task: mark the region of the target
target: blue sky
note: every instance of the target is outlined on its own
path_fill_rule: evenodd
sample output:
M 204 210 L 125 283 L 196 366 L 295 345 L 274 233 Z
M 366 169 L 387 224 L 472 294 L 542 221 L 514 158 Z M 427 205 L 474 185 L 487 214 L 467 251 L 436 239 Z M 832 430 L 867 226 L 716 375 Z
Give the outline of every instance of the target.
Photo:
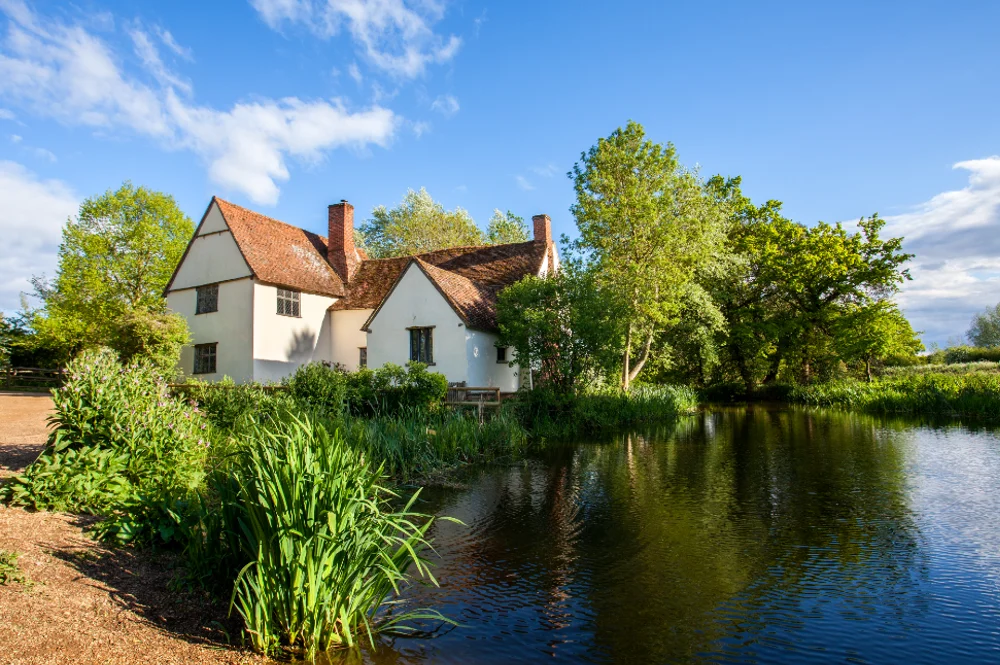
M 326 205 L 346 197 L 363 220 L 375 205 L 397 203 L 408 188 L 425 187 L 448 207 L 462 206 L 484 225 L 494 208 L 552 216 L 555 232 L 573 234 L 571 183 L 565 175 L 582 151 L 629 119 L 640 121 L 654 140 L 674 142 L 683 162 L 710 174 L 743 175 L 745 191 L 756 200 L 781 199 L 789 216 L 803 222 L 850 220 L 878 211 L 918 256 L 901 303 L 928 343 L 962 334 L 973 312 L 1000 299 L 1000 41 L 995 39 L 1000 3 L 597 3 L 370 0 L 260 0 L 204 3 L 38 2 L 0 1 L 0 232 L 8 241 L 0 254 L 0 310 L 12 311 L 31 274 L 52 274 L 60 226 L 82 199 L 129 180 L 171 193 L 196 222 L 213 194 L 325 235 Z

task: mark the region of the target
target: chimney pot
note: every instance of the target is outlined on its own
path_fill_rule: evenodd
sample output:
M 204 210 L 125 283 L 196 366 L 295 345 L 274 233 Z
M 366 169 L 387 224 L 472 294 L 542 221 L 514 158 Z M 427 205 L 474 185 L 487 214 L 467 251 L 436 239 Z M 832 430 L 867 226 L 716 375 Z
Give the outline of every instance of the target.
M 354 243 L 354 207 L 346 201 L 342 199 L 340 203 L 328 206 L 328 223 L 329 227 L 327 255 L 328 261 L 341 278 L 345 284 L 349 283 L 356 272 L 359 263 Z
M 551 221 L 549 216 L 545 214 L 532 216 L 534 231 L 534 239 L 536 242 L 543 241 L 547 243 L 552 241 L 551 230 Z

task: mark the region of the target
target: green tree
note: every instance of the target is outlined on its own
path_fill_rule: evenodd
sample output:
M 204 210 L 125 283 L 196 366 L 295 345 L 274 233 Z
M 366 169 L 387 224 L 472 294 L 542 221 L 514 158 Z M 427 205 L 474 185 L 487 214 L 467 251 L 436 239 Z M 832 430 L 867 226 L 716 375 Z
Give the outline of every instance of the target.
M 389 209 L 384 206 L 377 206 L 372 212 L 372 216 L 360 228 L 366 250 L 372 258 L 383 258 L 416 254 L 452 247 L 483 245 L 484 235 L 467 211 L 461 208 L 448 212 L 441 203 L 435 202 L 425 188 L 418 191 L 409 190 L 399 205 Z
M 572 209 L 581 235 L 571 247 L 586 259 L 587 269 L 593 272 L 595 285 L 613 309 L 623 314 L 617 322 L 621 385 L 626 391 L 648 360 L 657 334 L 678 322 L 696 274 L 711 261 L 722 240 L 723 221 L 713 200 L 707 196 L 696 174 L 680 166 L 673 145 L 659 145 L 647 139 L 642 125 L 632 122 L 598 141 L 572 168 L 576 199 Z M 632 353 L 638 354 L 633 364 Z
M 495 208 L 487 228 L 486 237 L 487 244 L 494 245 L 526 242 L 529 238 L 527 226 L 522 217 L 515 215 L 509 210 L 505 213 Z
M 1000 303 L 991 308 L 987 308 L 982 312 L 974 315 L 969 329 L 967 333 L 967 337 L 971 344 L 977 347 L 1000 347 Z
M 880 301 L 864 306 L 851 305 L 843 312 L 834 325 L 834 334 L 840 356 L 847 362 L 863 361 L 868 382 L 872 380 L 872 362 L 878 360 L 883 360 L 891 356 L 912 356 L 925 349 L 908 321 L 895 304 L 890 301 Z
M 161 342 L 169 347 L 180 334 L 178 321 L 168 321 L 163 292 L 193 233 L 194 226 L 169 195 L 125 182 L 119 189 L 85 200 L 76 219 L 70 219 L 63 231 L 57 274 L 54 280 L 33 278 L 36 294 L 41 300 L 41 308 L 28 312 L 31 328 L 45 346 L 63 349 L 67 357 L 86 347 L 106 345 L 128 355 L 132 341 L 122 336 L 122 330 L 133 330 L 139 321 L 158 321 L 164 325 L 148 325 L 145 336 L 159 329 L 166 337 L 156 344 L 149 338 L 140 345 L 144 348 L 160 347 Z

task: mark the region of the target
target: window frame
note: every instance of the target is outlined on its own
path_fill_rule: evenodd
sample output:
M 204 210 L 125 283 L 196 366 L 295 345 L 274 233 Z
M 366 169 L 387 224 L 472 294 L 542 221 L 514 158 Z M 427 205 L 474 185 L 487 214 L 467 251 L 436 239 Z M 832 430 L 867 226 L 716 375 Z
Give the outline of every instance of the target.
M 433 331 L 436 326 L 416 326 L 407 328 L 409 335 L 409 354 L 410 362 L 419 362 L 428 366 L 435 366 L 433 348 Z M 426 359 L 421 359 L 421 352 L 422 348 L 426 350 Z M 415 345 L 414 339 L 418 340 Z M 425 339 L 426 342 L 422 344 Z
M 199 315 L 218 312 L 219 306 L 219 283 L 209 284 L 196 287 L 196 302 L 195 315 Z M 214 291 L 214 309 L 202 309 L 203 300 L 211 300 L 201 296 L 210 289 Z
M 509 362 L 507 356 L 508 347 L 502 346 L 497 346 L 497 358 L 496 362 L 499 364 L 506 364 Z
M 368 365 L 368 360 L 367 353 L 368 349 L 366 345 L 363 347 L 359 347 L 359 358 L 358 369 L 366 369 Z
M 192 375 L 214 374 L 217 373 L 218 346 L 218 342 L 194 344 L 194 355 L 192 371 Z M 211 369 L 205 369 L 204 365 L 199 366 L 199 359 L 202 358 L 202 363 L 204 363 L 204 358 L 199 355 L 204 351 L 210 351 L 209 355 L 211 362 Z
M 276 314 L 282 316 L 287 316 L 293 318 L 301 318 L 301 291 L 279 287 L 276 290 Z

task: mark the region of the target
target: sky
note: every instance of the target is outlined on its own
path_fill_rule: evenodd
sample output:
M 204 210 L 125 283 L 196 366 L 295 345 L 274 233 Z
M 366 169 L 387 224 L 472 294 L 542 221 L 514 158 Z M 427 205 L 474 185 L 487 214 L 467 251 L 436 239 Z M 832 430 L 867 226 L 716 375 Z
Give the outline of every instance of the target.
M 914 258 L 899 302 L 927 344 L 959 340 L 974 313 L 1000 300 L 1000 42 L 1000 2 L 677 3 L 444 0 L 270 0 L 151 3 L 82 0 L 61 2 L 0 1 L 0 312 L 16 311 L 32 275 L 54 275 L 61 228 L 83 200 L 129 181 L 169 193 L 196 223 L 214 195 L 325 236 L 327 205 L 345 198 L 354 204 L 359 223 L 378 205 L 394 205 L 410 189 L 424 187 L 448 208 L 463 207 L 484 227 L 495 207 L 526 217 L 547 212 L 555 234 L 574 235 L 572 184 L 566 174 L 586 149 L 631 119 L 643 124 L 652 140 L 674 143 L 681 161 L 706 175 L 742 175 L 744 192 L 756 201 L 781 200 L 788 217 L 807 224 L 857 220 L 878 211 Z

